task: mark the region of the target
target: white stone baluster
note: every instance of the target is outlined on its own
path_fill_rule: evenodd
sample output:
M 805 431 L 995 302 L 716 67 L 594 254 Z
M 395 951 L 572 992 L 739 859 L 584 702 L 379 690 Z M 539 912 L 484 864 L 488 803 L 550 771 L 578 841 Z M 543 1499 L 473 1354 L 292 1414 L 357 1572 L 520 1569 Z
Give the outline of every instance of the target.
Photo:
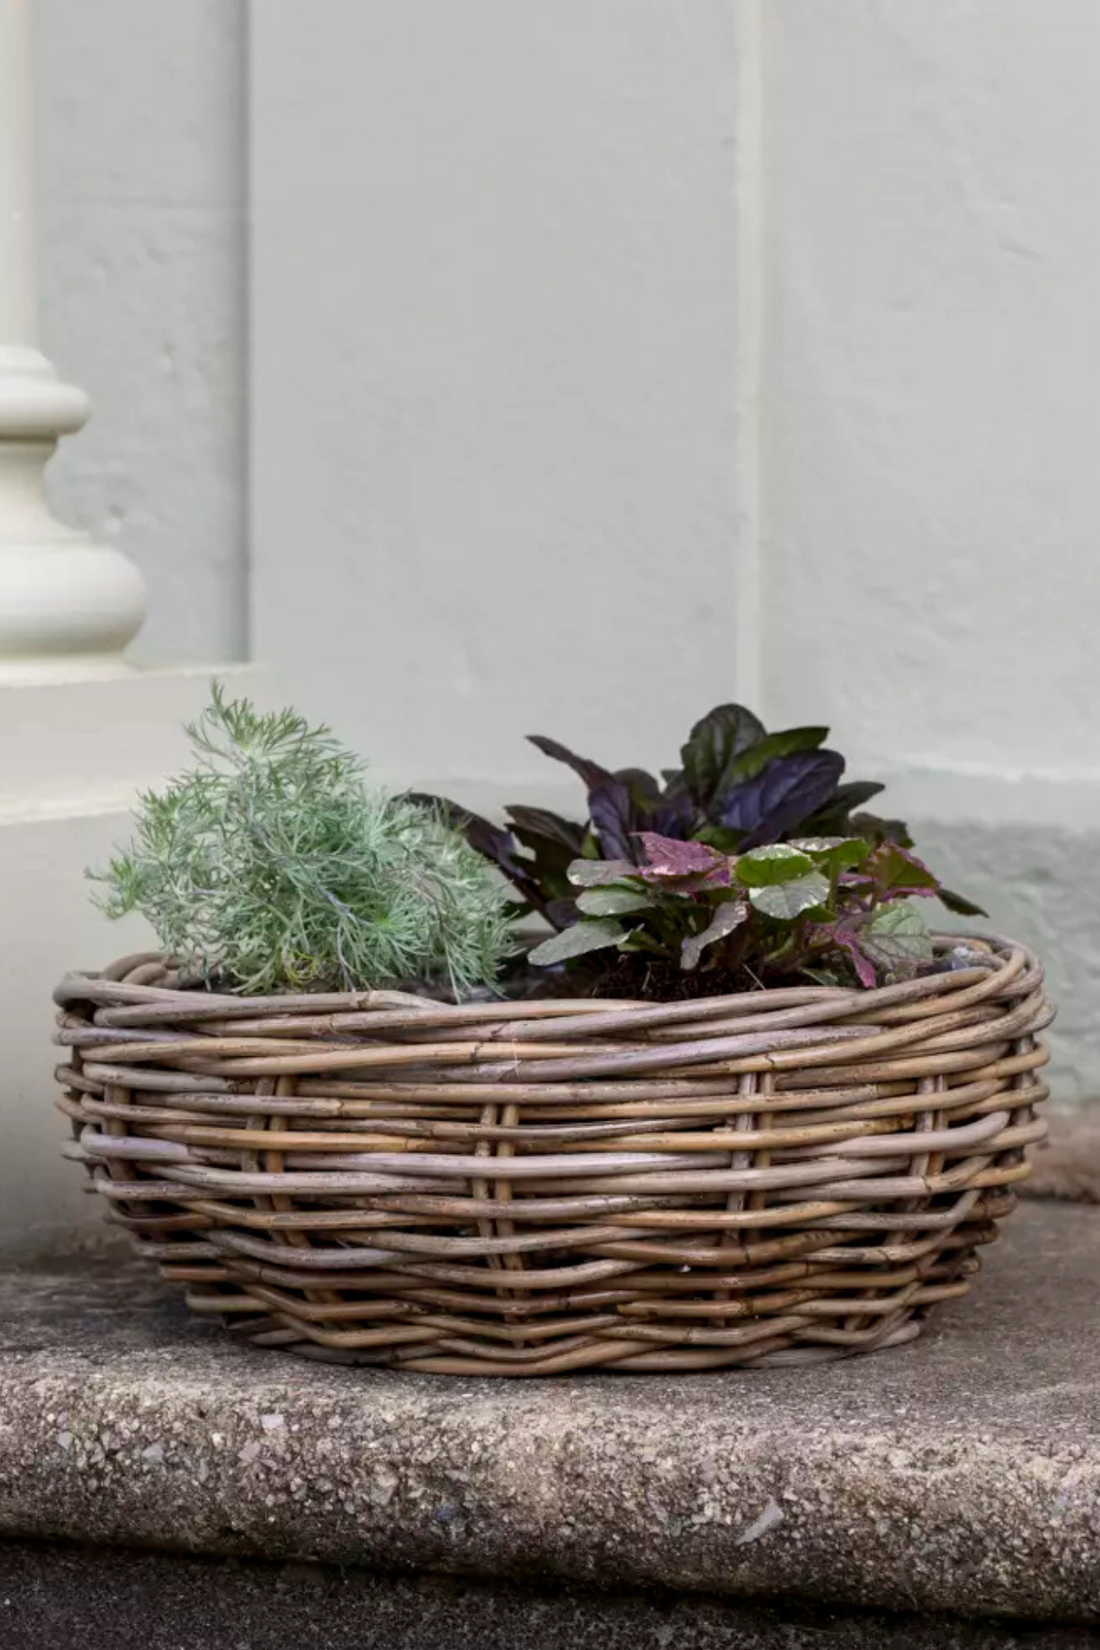
M 81 390 L 62 383 L 36 345 L 34 182 L 32 139 L 34 86 L 31 35 L 32 0 L 0 0 L 0 682 L 61 681 L 125 672 L 122 651 L 140 628 L 146 604 L 142 576 L 122 553 L 60 523 L 47 509 L 42 488 L 43 471 L 61 436 L 77 431 L 89 416 L 88 400 Z

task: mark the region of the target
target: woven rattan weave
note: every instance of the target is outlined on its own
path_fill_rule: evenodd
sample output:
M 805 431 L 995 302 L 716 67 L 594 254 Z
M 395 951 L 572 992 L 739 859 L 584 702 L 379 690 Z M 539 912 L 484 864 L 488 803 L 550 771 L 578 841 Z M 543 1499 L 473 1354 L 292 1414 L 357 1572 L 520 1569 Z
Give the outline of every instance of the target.
M 959 966 L 872 991 L 812 986 L 669 1004 L 554 999 L 453 1005 L 392 993 L 250 999 L 184 989 L 162 957 L 131 957 L 100 974 L 71 973 L 58 988 L 62 1099 L 81 1159 L 117 1222 L 169 1279 L 187 1284 L 189 1304 L 256 1342 L 320 1358 L 454 1374 L 537 1375 L 587 1368 L 656 1372 L 813 1361 L 897 1345 L 914 1337 L 932 1304 L 964 1294 L 1026 1168 L 1025 1149 L 1043 1136 L 1040 1033 L 1052 1018 L 1035 958 L 1009 941 L 989 941 Z

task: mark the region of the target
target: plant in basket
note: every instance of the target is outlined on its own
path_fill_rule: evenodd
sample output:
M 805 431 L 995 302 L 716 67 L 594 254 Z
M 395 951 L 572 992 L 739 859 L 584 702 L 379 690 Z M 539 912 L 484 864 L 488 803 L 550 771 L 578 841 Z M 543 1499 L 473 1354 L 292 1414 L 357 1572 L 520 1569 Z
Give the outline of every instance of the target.
M 139 805 L 134 838 L 98 880 L 105 910 L 145 914 L 164 948 L 59 985 L 62 1104 L 98 1193 L 167 1278 L 188 1283 L 190 1302 L 256 1342 L 316 1357 L 441 1373 L 542 1374 L 585 1368 L 652 1372 L 808 1361 L 899 1345 L 915 1336 L 933 1304 L 962 1294 L 1027 1168 L 1025 1148 L 1043 1135 L 1040 1033 L 1051 1018 L 1036 960 L 1006 939 L 933 934 L 922 914 L 933 895 L 959 915 L 979 914 L 918 859 L 904 824 L 860 811 L 882 787 L 848 781 L 820 726 L 769 733 L 745 708 L 721 705 L 694 726 L 674 770 L 608 769 L 542 737 L 534 743 L 578 772 L 588 795 L 582 820 L 517 805 L 498 826 L 440 798 L 372 794 L 353 756 L 291 712 L 269 717 L 218 692 L 194 730 L 195 766 Z M 534 916 L 544 927 L 533 943 L 519 925 Z
M 931 934 L 913 898 L 935 896 L 957 915 L 984 915 L 976 904 L 948 890 L 916 856 L 905 823 L 855 811 L 884 788 L 875 782 L 843 783 L 844 757 L 824 747 L 825 727 L 803 727 L 771 733 L 744 707 L 724 704 L 697 722 L 681 751 L 681 768 L 665 771 L 660 782 L 639 767 L 611 771 L 540 735 L 531 740 L 541 751 L 573 768 L 587 788 L 587 818 L 580 824 L 543 809 L 511 806 L 503 830 L 445 800 L 420 798 L 444 809 L 477 849 L 497 864 L 519 895 L 518 915 L 537 911 L 557 932 L 524 958 L 536 967 L 561 964 L 602 991 L 656 998 L 687 997 L 809 980 L 828 985 L 886 983 L 935 964 Z M 622 956 L 618 967 L 608 962 L 609 950 Z

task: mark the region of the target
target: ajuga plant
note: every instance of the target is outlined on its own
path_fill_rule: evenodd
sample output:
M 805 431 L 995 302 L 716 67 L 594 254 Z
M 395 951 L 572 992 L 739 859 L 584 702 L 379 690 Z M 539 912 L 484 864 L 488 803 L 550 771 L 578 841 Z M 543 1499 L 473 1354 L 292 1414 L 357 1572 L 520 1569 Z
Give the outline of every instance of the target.
M 292 991 L 381 988 L 407 983 L 434 984 L 458 998 L 494 979 L 512 944 L 506 902 L 498 874 L 438 810 L 366 791 L 359 762 L 322 727 L 312 727 L 291 710 L 262 715 L 247 699 L 229 700 L 215 684 L 211 705 L 188 731 L 196 755 L 193 768 L 140 799 L 133 839 L 99 877 L 102 907 L 113 917 L 137 910 L 149 920 L 161 943 L 194 979 L 250 994 Z
M 708 990 L 707 973 L 727 986 L 795 980 L 871 985 L 912 972 L 933 957 L 929 931 L 910 897 L 935 895 L 957 914 L 981 914 L 978 907 L 947 889 L 911 852 L 913 842 L 903 822 L 858 811 L 884 787 L 874 782 L 844 782 L 845 758 L 824 746 L 828 729 L 814 725 L 770 733 L 750 711 L 733 704 L 717 707 L 696 723 L 681 751 L 681 766 L 656 777 L 639 768 L 609 770 L 540 735 L 531 740 L 543 753 L 572 767 L 587 788 L 587 817 L 581 824 L 542 809 L 512 806 L 504 829 L 445 802 L 439 803 L 477 849 L 501 868 L 520 898 L 514 913 L 537 912 L 557 931 L 529 953 L 529 963 L 591 973 L 594 954 L 620 951 L 655 964 L 661 992 L 669 992 L 668 965 L 696 977 L 682 983 L 692 995 Z

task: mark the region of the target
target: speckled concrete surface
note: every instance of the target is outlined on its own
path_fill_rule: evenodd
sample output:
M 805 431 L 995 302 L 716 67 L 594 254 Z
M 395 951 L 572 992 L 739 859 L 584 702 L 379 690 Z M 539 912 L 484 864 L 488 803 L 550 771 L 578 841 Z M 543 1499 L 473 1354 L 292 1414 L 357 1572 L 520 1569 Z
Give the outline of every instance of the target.
M 177 1300 L 143 1272 L 10 1274 L 0 1282 L 0 1534 L 472 1575 L 649 1586 L 767 1598 L 785 1595 L 853 1606 L 1100 1621 L 1100 1210 L 1047 1203 L 1020 1208 L 968 1301 L 941 1312 L 922 1341 L 900 1351 L 817 1369 L 665 1378 L 594 1376 L 522 1384 L 331 1369 L 240 1346 L 209 1327 L 188 1324 Z
M 644 1591 L 625 1592 L 560 1584 L 540 1587 L 436 1577 L 406 1577 L 291 1563 L 282 1565 L 119 1551 L 0 1543 L 0 1642 L 6 1650 L 48 1650 L 74 1644 L 85 1650 L 321 1650 L 654 1650 L 1095 1650 L 1096 1636 L 1087 1628 L 838 1611 L 823 1605 L 764 1605 L 711 1597 Z

